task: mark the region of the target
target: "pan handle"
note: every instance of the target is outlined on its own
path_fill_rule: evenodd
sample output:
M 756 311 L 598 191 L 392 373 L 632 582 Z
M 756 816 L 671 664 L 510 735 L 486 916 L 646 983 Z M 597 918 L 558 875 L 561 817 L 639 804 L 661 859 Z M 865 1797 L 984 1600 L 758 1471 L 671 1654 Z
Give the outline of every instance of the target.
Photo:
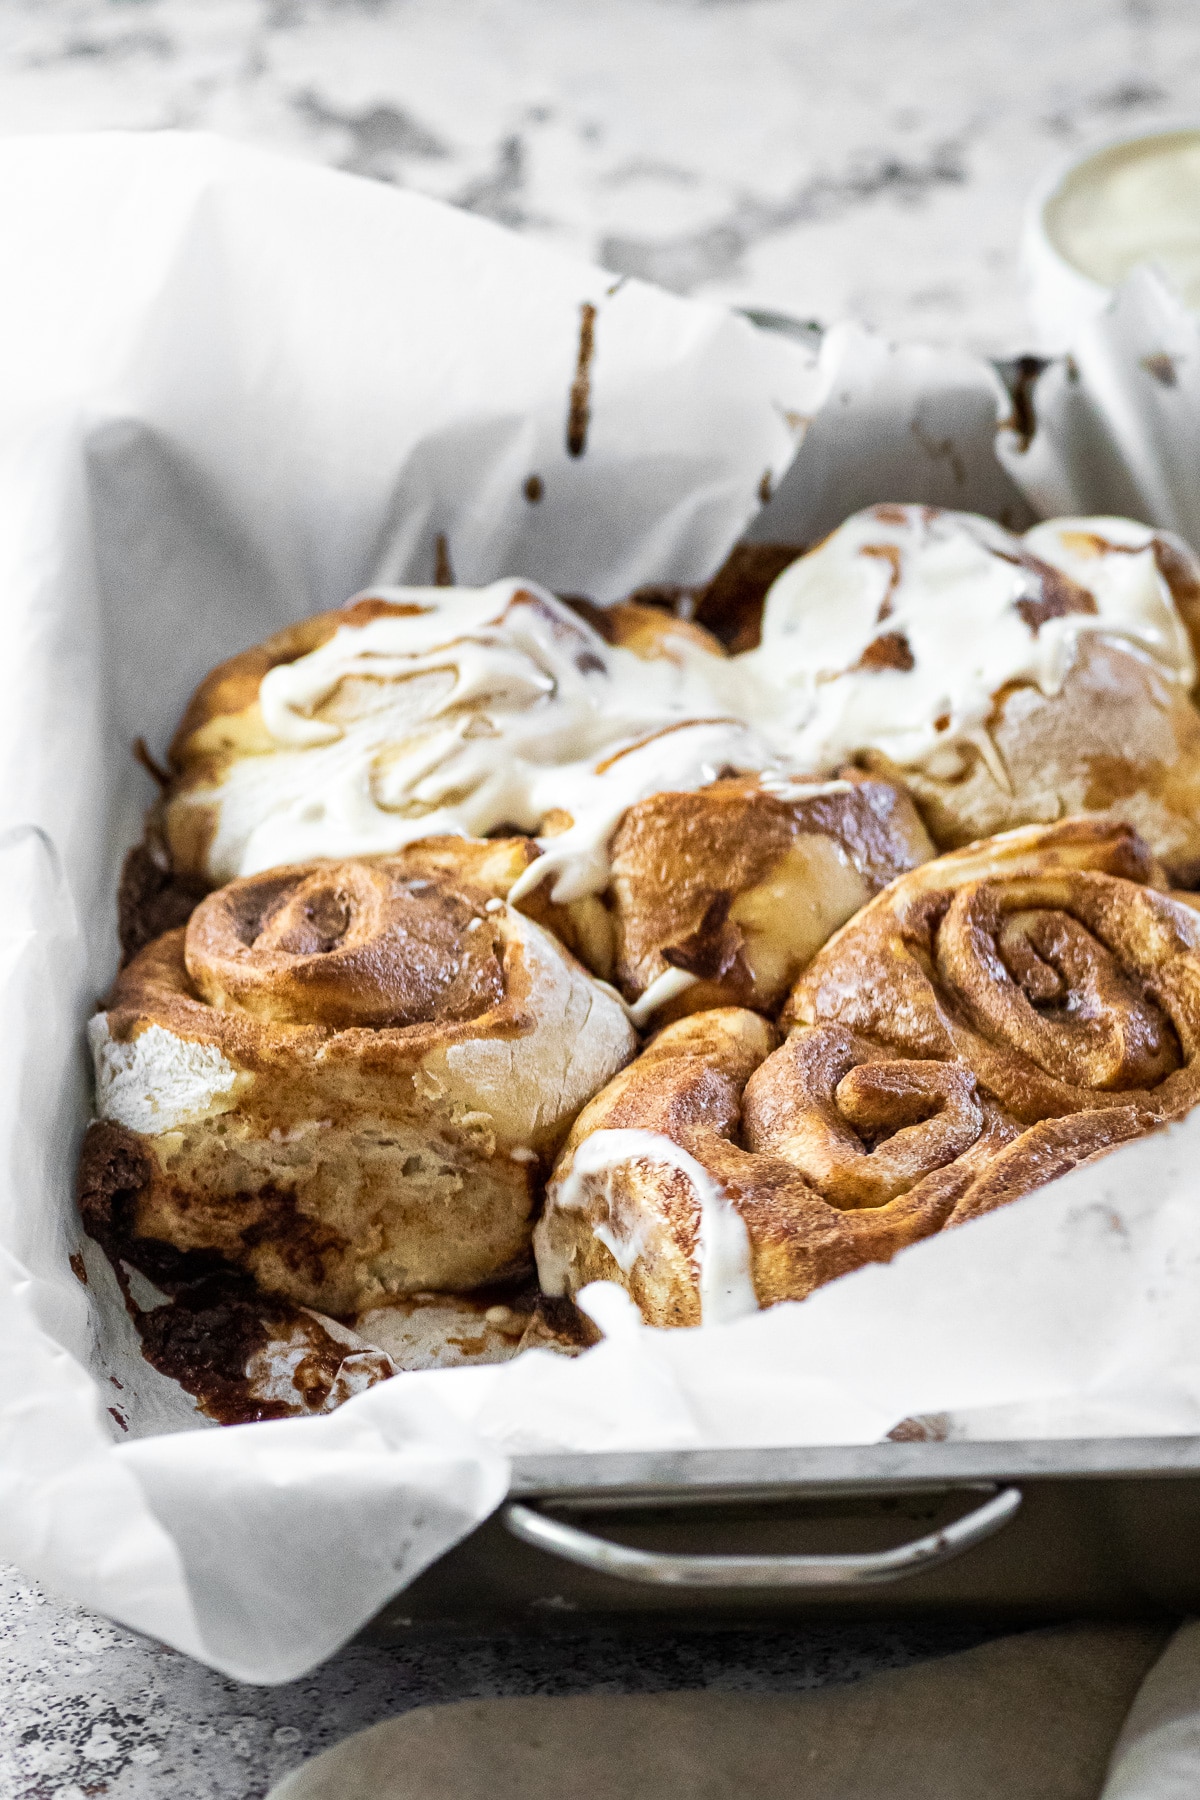
M 766 1556 L 687 1554 L 647 1551 L 612 1542 L 516 1501 L 503 1508 L 502 1520 L 510 1532 L 524 1542 L 591 1571 L 649 1585 L 696 1589 L 759 1587 L 820 1590 L 876 1584 L 902 1579 L 946 1562 L 994 1534 L 1014 1516 L 1021 1504 L 1021 1490 L 1011 1486 L 992 1494 L 982 1505 L 945 1527 L 890 1550 L 855 1554 Z

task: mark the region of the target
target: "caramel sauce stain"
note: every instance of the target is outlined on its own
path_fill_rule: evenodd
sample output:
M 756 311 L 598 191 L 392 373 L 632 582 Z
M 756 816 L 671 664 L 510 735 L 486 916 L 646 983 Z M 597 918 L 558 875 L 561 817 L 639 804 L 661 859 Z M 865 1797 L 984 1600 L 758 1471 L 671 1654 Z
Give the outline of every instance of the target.
M 542 478 L 535 473 L 528 476 L 523 487 L 524 497 L 529 504 L 534 505 L 539 504 L 544 495 L 544 484 Z
M 949 1417 L 943 1413 L 903 1419 L 885 1435 L 888 1440 L 896 1442 L 941 1442 L 947 1440 L 949 1429 Z
M 597 310 L 594 304 L 585 301 L 580 308 L 580 332 L 575 376 L 570 388 L 566 443 L 568 454 L 574 458 L 580 457 L 585 453 L 591 413 L 590 404 L 591 367 L 595 349 L 595 325 Z
M 200 878 L 174 874 L 167 858 L 157 858 L 153 846 L 142 842 L 128 852 L 122 867 L 117 896 L 117 918 L 122 966 L 128 963 L 141 949 L 166 932 L 185 925 L 195 907 L 208 891 L 208 883 Z
M 88 1286 L 88 1278 L 85 1265 L 82 1256 L 78 1253 L 72 1253 L 69 1258 L 69 1264 L 77 1280 L 84 1286 Z
M 260 1400 L 253 1392 L 247 1371 L 251 1358 L 300 1322 L 313 1345 L 314 1364 L 309 1368 L 309 1398 L 319 1405 L 331 1389 L 345 1353 L 301 1308 L 258 1293 L 250 1277 L 226 1264 L 216 1252 L 182 1252 L 162 1241 L 138 1237 L 135 1226 L 139 1197 L 150 1181 L 150 1162 L 134 1134 L 113 1123 L 92 1123 L 85 1137 L 77 1177 L 77 1198 L 84 1227 L 108 1258 L 148 1362 L 191 1394 L 207 1416 L 222 1424 L 257 1422 L 287 1416 L 290 1409 L 280 1402 Z M 138 1269 L 173 1302 L 145 1310 L 133 1298 L 128 1268 Z
M 729 973 L 735 964 L 744 944 L 742 933 L 728 918 L 733 896 L 729 891 L 716 893 L 707 905 L 697 929 L 675 944 L 663 948 L 662 957 L 668 964 L 706 980 L 720 979 Z
M 909 641 L 903 632 L 894 631 L 882 634 L 868 645 L 850 672 L 895 670 L 908 673 L 916 666 Z
M 758 486 L 758 497 L 761 504 L 765 506 L 771 499 L 773 490 L 771 470 L 767 468 L 763 473 Z
M 1014 359 L 1006 371 L 1006 380 L 1013 408 L 1004 426 L 1016 436 L 1018 451 L 1027 451 L 1036 433 L 1037 425 L 1034 391 L 1038 380 L 1048 364 L 1047 359 L 1031 355 L 1023 355 Z
M 738 545 L 705 587 L 697 591 L 691 617 L 715 635 L 733 653 L 755 648 L 760 641 L 762 612 L 766 593 L 778 575 L 805 552 L 808 546 L 797 544 L 768 543 Z
M 132 757 L 151 777 L 162 791 L 166 791 L 172 784 L 171 772 L 157 762 L 149 748 L 144 737 L 139 735 L 132 743 Z
M 901 578 L 902 564 L 901 552 L 898 545 L 867 545 L 862 548 L 861 554 L 882 560 L 888 564 L 889 570 L 888 585 L 876 617 L 876 623 L 883 623 L 893 612 L 893 596 Z
M 1177 360 L 1165 352 L 1156 352 L 1140 358 L 1140 366 L 1165 388 L 1175 388 L 1178 384 Z
M 1098 614 L 1098 607 L 1092 595 L 1060 571 L 1031 557 L 1021 557 L 1019 565 L 1029 567 L 1038 578 L 1042 590 L 1039 598 L 1023 598 L 1014 602 L 1014 608 L 1034 637 L 1038 636 L 1041 626 L 1049 620 L 1074 614 L 1094 616 Z M 1003 560 L 1019 561 L 1013 556 Z

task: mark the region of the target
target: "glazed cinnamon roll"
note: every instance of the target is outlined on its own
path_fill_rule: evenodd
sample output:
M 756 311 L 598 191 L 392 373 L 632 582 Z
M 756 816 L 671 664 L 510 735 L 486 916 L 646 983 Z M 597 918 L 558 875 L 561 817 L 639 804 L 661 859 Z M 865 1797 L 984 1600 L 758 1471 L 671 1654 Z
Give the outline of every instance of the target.
M 1191 697 L 1197 671 L 1188 627 L 1200 616 L 1200 562 L 1180 539 L 1120 520 L 1055 520 L 1018 538 L 984 518 L 925 507 L 884 504 L 856 515 L 777 578 L 766 599 L 761 647 L 745 660 L 787 696 L 772 733 L 803 766 L 828 770 L 848 758 L 907 784 L 939 849 L 953 848 L 1018 825 L 1094 811 L 1131 822 L 1183 887 L 1200 880 L 1200 719 Z
M 550 933 L 487 890 L 486 867 L 506 846 L 466 845 L 424 847 L 405 855 L 286 867 L 234 882 L 203 899 L 186 926 L 154 941 L 127 966 L 91 1027 L 101 1130 L 125 1132 L 141 1173 L 125 1203 L 127 1257 L 137 1264 L 139 1243 L 210 1255 L 251 1276 L 261 1292 L 344 1318 L 416 1290 L 471 1290 L 519 1271 L 528 1264 L 532 1215 L 541 1177 L 580 1106 L 630 1057 L 636 1040 L 617 996 L 594 981 Z
M 668 792 L 639 802 L 626 812 L 613 838 L 609 904 L 615 932 L 615 975 L 639 1022 L 661 1024 L 687 1013 L 732 1003 L 775 1013 L 800 971 L 834 931 L 890 880 L 935 853 L 914 807 L 901 787 L 851 770 L 845 778 L 823 783 L 768 775 L 726 778 L 692 793 Z
M 595 1278 L 621 1281 L 652 1324 L 693 1324 L 804 1296 L 825 1281 L 1018 1198 L 1080 1163 L 1187 1112 L 1200 1098 L 1200 915 L 1167 895 L 1161 870 L 1130 828 L 1084 819 L 1046 828 L 1026 828 L 933 861 L 894 881 L 831 939 L 798 981 L 783 1015 L 784 1042 L 754 1013 L 726 1008 L 673 1023 L 583 1111 L 556 1166 L 535 1240 L 540 1278 L 548 1293 L 571 1294 Z
M 713 637 L 656 609 L 626 604 L 605 615 L 603 633 L 571 607 L 534 585 L 502 581 L 482 589 L 388 589 L 301 624 L 215 670 L 193 697 L 171 747 L 169 783 L 156 822 L 176 878 L 216 883 L 309 858 L 391 853 L 426 836 L 455 834 L 479 839 L 501 831 L 534 835 L 544 853 L 524 886 L 550 881 L 556 901 L 567 903 L 602 892 L 608 881 L 607 841 L 626 807 L 650 793 L 701 786 L 726 769 L 757 771 L 780 760 L 748 722 L 733 666 Z

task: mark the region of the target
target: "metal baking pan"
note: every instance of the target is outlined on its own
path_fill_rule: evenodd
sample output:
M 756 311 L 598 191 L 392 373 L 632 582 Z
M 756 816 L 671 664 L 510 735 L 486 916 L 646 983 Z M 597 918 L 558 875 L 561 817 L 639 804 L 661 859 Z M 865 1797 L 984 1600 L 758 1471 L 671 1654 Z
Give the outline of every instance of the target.
M 860 1447 L 529 1456 L 516 1459 L 508 1500 L 500 1510 L 394 1600 L 368 1628 L 372 1639 L 394 1640 L 418 1628 L 519 1625 L 542 1630 L 554 1623 L 742 1623 L 794 1617 L 959 1614 L 1010 1620 L 1085 1614 L 1140 1616 L 1200 1610 L 1200 1438 L 1171 1437 L 986 1443 L 890 1442 Z

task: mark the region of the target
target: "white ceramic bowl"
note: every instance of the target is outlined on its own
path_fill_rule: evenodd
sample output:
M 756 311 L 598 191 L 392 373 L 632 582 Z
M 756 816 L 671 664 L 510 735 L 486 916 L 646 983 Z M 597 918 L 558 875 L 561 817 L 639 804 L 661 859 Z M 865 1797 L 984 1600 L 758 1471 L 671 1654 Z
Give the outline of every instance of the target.
M 1152 262 L 1189 305 L 1200 310 L 1200 126 L 1190 123 L 1161 128 L 1152 133 L 1106 140 L 1053 166 L 1036 186 L 1026 208 L 1021 257 L 1037 348 L 1046 355 L 1068 350 L 1080 327 L 1104 308 L 1117 284 L 1139 263 Z

